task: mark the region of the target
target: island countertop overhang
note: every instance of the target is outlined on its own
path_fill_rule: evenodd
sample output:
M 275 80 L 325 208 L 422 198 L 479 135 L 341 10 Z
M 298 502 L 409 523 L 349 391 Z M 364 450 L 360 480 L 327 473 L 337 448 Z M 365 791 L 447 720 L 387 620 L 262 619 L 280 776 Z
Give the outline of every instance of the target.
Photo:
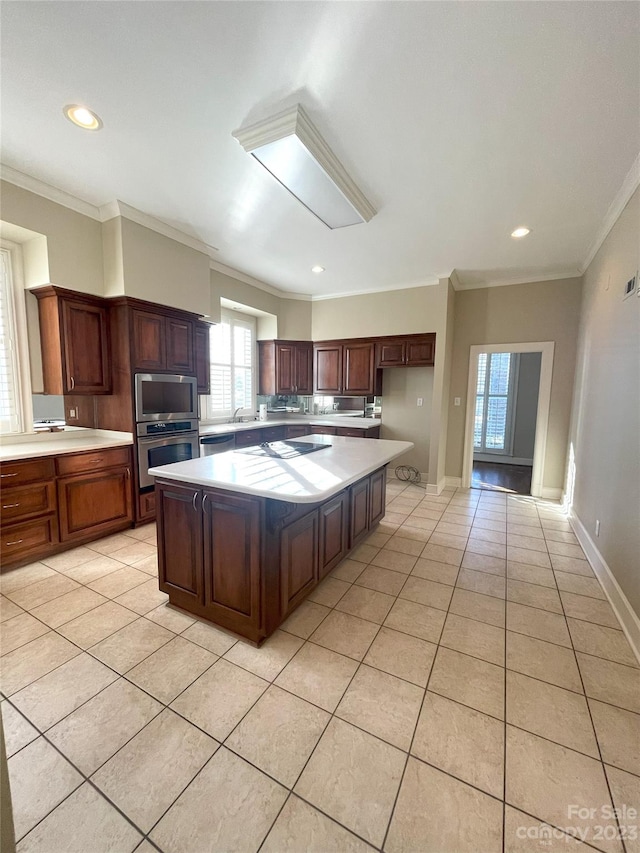
M 414 446 L 412 442 L 381 439 L 376 440 L 325 435 L 313 435 L 297 438 L 297 442 L 327 444 L 326 449 L 291 459 L 276 459 L 268 457 L 257 457 L 233 451 L 152 468 L 148 472 L 158 480 L 179 482 L 294 503 L 317 503 L 325 500 L 402 455 Z

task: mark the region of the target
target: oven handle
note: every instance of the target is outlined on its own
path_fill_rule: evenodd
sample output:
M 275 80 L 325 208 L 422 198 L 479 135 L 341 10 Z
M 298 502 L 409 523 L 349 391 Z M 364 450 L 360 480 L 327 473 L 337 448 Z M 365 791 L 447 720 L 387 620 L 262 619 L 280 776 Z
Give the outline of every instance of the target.
M 188 440 L 193 440 L 193 438 L 199 436 L 197 431 L 188 431 L 183 432 L 177 432 L 166 434 L 161 437 L 155 436 L 138 436 L 138 444 L 141 445 L 148 446 L 155 443 L 160 446 L 175 443 L 175 439 L 180 438 L 184 438 Z

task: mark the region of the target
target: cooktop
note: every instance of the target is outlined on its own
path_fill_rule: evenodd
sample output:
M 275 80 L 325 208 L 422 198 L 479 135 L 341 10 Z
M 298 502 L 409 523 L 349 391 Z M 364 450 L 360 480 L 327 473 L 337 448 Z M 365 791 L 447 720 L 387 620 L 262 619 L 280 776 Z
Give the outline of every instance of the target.
M 237 450 L 236 452 L 250 455 L 283 459 L 288 459 L 315 452 L 330 446 L 329 444 L 306 442 L 286 441 L 275 441 L 273 442 L 265 442 L 259 445 Z

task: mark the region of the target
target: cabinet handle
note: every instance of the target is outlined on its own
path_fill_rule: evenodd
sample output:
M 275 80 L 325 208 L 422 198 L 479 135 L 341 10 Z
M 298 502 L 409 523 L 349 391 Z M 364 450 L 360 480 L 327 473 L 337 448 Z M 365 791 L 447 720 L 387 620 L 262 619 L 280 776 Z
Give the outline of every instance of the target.
M 18 476 L 17 475 L 18 472 L 15 472 L 13 473 L 0 474 L 0 478 L 6 478 Z
M 71 390 L 74 390 L 75 386 L 75 380 L 73 376 L 70 377 L 71 381 Z
M 131 472 L 129 467 L 127 467 L 126 470 L 126 479 L 129 480 L 131 476 Z
M 14 504 L 3 505 L 2 509 L 14 508 L 19 506 L 21 504 L 17 503 L 12 503 Z
M 23 539 L 19 539 L 11 542 L 7 541 L 5 544 L 7 547 L 15 545 L 20 544 L 23 542 Z
M 202 501 L 201 508 L 203 512 L 206 512 L 205 505 L 206 507 L 206 502 L 207 496 L 206 492 L 203 496 Z
M 195 492 L 193 496 L 192 501 L 193 510 L 197 513 L 197 492 Z

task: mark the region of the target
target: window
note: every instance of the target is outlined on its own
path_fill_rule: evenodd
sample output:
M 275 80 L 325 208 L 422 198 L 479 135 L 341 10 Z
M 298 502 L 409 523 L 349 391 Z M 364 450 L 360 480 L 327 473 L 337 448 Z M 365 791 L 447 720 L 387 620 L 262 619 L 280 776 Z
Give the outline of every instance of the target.
M 26 325 L 24 299 L 22 291 L 21 258 L 19 247 L 3 242 L 0 251 L 0 433 L 20 433 L 25 431 L 26 425 L 30 419 L 30 381 L 28 369 L 28 357 L 26 341 Z
M 237 409 L 239 415 L 253 415 L 255 411 L 255 387 L 254 376 L 255 354 L 255 321 L 247 317 L 241 319 L 223 310 L 221 322 L 210 329 L 211 386 L 210 393 L 206 398 L 204 416 L 208 419 L 212 419 L 231 416 Z
M 478 357 L 478 376 L 476 394 L 476 407 L 474 427 L 474 450 L 483 453 L 510 454 L 512 443 L 514 380 L 519 358 L 517 354 L 509 353 L 480 353 Z

